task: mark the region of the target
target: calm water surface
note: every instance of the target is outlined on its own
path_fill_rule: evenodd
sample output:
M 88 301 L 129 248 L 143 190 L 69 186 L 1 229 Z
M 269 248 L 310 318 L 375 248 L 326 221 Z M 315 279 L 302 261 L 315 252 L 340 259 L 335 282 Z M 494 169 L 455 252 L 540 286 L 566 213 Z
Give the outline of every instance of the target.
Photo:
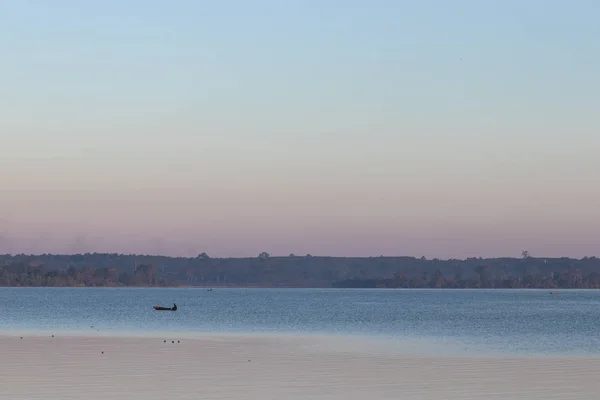
M 365 290 L 317 289 L 205 289 L 78 288 L 0 288 L 0 330 L 5 332 L 48 331 L 58 332 L 149 333 L 173 332 L 190 333 L 230 332 L 237 333 L 305 333 L 361 335 L 435 342 L 439 344 L 449 343 L 469 351 L 486 351 L 510 353 L 579 354 L 600 354 L 600 291 L 562 291 L 560 295 L 551 296 L 547 290 Z M 175 301 L 180 309 L 176 312 L 155 312 L 152 305 L 171 306 Z

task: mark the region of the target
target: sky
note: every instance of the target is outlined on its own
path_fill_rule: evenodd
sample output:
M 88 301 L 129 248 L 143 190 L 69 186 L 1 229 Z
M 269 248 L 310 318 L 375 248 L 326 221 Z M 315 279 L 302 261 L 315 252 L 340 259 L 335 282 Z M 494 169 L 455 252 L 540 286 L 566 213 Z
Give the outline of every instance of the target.
M 509 0 L 402 1 L 398 0 L 280 0 L 160 1 L 7 0 L 0 2 L 0 253 L 61 253 L 106 252 L 194 256 L 204 251 L 213 256 L 254 256 L 265 250 L 273 255 L 302 254 L 345 256 L 405 255 L 447 258 L 520 256 L 522 250 L 545 257 L 600 255 L 600 2 L 595 1 Z

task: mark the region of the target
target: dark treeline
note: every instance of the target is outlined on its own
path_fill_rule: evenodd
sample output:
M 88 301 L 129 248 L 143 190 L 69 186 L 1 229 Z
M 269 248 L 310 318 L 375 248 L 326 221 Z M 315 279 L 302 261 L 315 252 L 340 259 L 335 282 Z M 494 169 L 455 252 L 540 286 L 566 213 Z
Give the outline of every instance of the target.
M 600 288 L 600 258 L 586 257 L 582 259 L 560 258 L 534 258 L 524 252 L 523 258 L 471 258 L 464 260 L 444 260 L 407 257 L 379 257 L 357 258 L 302 256 L 272 257 L 265 252 L 254 258 L 211 258 L 205 253 L 193 258 L 157 256 L 112 254 L 36 255 L 0 255 L 0 286 L 220 286 L 243 287 L 329 287 L 352 288 L 594 288 Z

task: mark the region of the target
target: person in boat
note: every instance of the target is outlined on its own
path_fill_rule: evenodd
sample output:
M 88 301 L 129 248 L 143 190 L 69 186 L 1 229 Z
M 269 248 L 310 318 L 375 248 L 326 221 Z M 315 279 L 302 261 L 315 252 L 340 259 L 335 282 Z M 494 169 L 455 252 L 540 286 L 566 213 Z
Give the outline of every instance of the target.
M 177 306 L 174 302 L 172 309 L 174 311 L 178 310 L 177 309 Z

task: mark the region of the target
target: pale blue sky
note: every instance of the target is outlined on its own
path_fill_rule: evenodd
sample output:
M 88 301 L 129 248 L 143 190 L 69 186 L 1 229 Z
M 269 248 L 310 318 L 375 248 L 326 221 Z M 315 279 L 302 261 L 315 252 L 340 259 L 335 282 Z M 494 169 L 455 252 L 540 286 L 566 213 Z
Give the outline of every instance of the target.
M 256 255 L 260 252 L 335 255 L 425 255 L 431 257 L 518 256 L 524 248 L 539 256 L 580 256 L 598 254 L 600 218 L 600 1 L 380 1 L 232 1 L 111 1 L 9 0 L 0 2 L 0 252 L 64 252 L 111 251 L 194 255 L 204 251 L 216 256 Z

